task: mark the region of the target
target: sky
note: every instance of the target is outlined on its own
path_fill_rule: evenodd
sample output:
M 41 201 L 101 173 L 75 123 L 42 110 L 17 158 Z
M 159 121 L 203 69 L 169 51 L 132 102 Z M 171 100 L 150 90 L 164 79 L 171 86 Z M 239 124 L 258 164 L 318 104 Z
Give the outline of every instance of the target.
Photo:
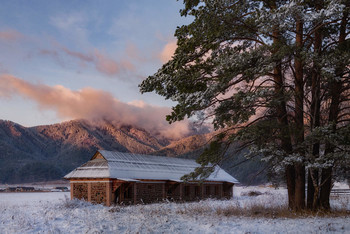
M 87 0 L 55 1 L 39 0 L 27 1 L 12 0 L 2 1 L 0 9 L 0 109 L 0 119 L 10 120 L 26 127 L 56 123 L 73 119 L 107 117 L 125 124 L 132 124 L 162 132 L 177 129 L 186 132 L 188 122 L 168 126 L 164 119 L 173 103 L 153 93 L 140 94 L 138 86 L 147 76 L 151 75 L 170 59 L 176 48 L 176 40 L 173 36 L 177 26 L 190 23 L 190 19 L 179 16 L 179 10 L 183 7 L 182 1 L 170 0 L 105 0 L 101 1 Z

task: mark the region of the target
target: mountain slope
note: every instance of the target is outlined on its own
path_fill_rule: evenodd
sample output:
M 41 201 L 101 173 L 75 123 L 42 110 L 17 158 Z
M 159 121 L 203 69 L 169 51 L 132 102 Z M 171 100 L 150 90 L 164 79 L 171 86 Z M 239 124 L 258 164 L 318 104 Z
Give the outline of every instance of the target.
M 60 178 L 73 169 L 89 160 L 92 155 L 97 149 L 101 149 L 135 153 L 161 155 L 173 157 L 182 157 L 196 159 L 208 144 L 215 133 L 193 135 L 176 141 L 172 141 L 164 138 L 160 139 L 147 132 L 143 129 L 131 126 L 127 126 L 103 120 L 94 122 L 83 120 L 76 120 L 50 125 L 39 126 L 27 128 L 13 122 L 0 120 L 0 183 L 18 183 L 53 180 Z M 236 167 L 231 167 L 244 158 L 241 154 L 231 153 L 237 156 L 232 159 L 228 159 L 223 162 L 222 167 L 243 183 L 248 179 L 246 177 L 263 166 L 255 163 L 249 163 L 244 166 Z
M 237 152 L 237 145 L 232 145 L 227 151 L 220 164 L 220 167 L 240 181 L 243 184 L 251 185 L 252 184 L 257 184 L 266 183 L 268 179 L 266 167 L 266 163 L 261 161 L 261 157 L 255 157 L 254 159 L 248 160 L 244 156 L 248 151 L 247 149 Z M 197 135 L 191 136 L 171 143 L 165 147 L 158 151 L 152 154 L 165 155 L 173 157 L 181 157 L 185 158 L 196 159 L 203 151 L 208 144 L 212 139 L 215 133 L 208 133 L 210 134 Z
M 26 128 L 13 122 L 0 120 L 0 159 L 2 162 L 0 166 L 0 179 L 2 183 L 15 182 L 29 182 L 35 180 L 42 180 L 55 179 L 59 178 L 72 169 L 88 160 L 97 149 L 102 149 L 145 154 L 151 153 L 165 146 L 145 130 L 129 126 L 122 126 L 105 121 L 95 122 L 95 123 L 84 120 L 77 120 L 51 125 L 39 126 L 30 128 Z
M 153 154 L 160 155 L 164 155 L 172 157 L 178 157 L 180 156 L 185 157 L 189 157 L 189 153 L 190 154 L 199 150 L 206 146 L 211 139 L 213 135 L 212 133 L 207 133 L 209 134 L 195 135 L 191 136 L 181 139 L 177 141 L 174 141 L 169 144 L 156 152 Z

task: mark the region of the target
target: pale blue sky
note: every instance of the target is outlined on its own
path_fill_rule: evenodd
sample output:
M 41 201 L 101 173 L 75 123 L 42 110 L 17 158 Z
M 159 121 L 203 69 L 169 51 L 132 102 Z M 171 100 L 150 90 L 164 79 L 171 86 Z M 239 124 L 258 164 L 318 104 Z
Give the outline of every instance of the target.
M 171 103 L 154 94 L 141 95 L 138 88 L 138 84 L 149 75 L 153 74 L 162 64 L 174 48 L 175 40 L 173 36 L 176 27 L 191 22 L 188 18 L 180 17 L 179 11 L 182 7 L 182 1 L 170 0 L 144 0 L 62 1 L 49 1 L 45 0 L 21 1 L 1 1 L 0 14 L 0 103 L 1 110 L 0 119 L 10 120 L 26 126 L 31 126 L 59 122 L 91 114 L 85 110 L 78 113 L 73 113 L 62 106 L 70 104 L 72 98 L 83 105 L 89 105 L 91 96 L 84 101 L 79 100 L 87 97 L 79 91 L 88 88 L 107 94 L 123 103 L 139 103 L 135 106 L 144 108 L 149 105 L 170 107 Z M 59 97 L 56 103 L 57 90 L 64 90 L 65 98 Z M 55 93 L 52 97 L 45 100 L 50 93 Z M 119 111 L 116 106 L 115 112 Z

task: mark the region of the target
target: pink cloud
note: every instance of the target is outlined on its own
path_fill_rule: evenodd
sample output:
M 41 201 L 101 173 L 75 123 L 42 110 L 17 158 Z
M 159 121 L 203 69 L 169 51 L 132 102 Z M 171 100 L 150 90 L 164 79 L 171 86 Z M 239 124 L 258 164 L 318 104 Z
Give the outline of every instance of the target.
M 101 53 L 99 50 L 95 49 L 94 56 L 95 54 L 95 65 L 97 70 L 105 74 L 109 75 L 113 75 L 119 73 L 121 69 L 122 65 L 122 64 L 117 63 L 117 62 Z
M 61 49 L 68 55 L 72 57 L 78 58 L 80 60 L 86 62 L 92 62 L 94 61 L 94 57 L 91 55 L 85 54 L 78 52 L 72 51 L 64 47 Z
M 5 31 L 0 31 L 0 40 L 8 41 L 12 41 L 17 40 L 23 37 L 23 36 L 20 32 L 13 30 L 9 30 Z
M 63 60 L 57 51 L 53 50 L 51 50 L 43 49 L 39 51 L 39 54 L 42 55 L 51 57 L 51 58 L 63 67 L 65 67 L 65 64 Z
M 96 49 L 95 49 L 94 53 L 95 57 L 95 61 L 94 59 L 95 65 L 97 70 L 105 74 L 110 75 L 114 75 L 119 73 L 123 71 L 133 71 L 134 67 L 132 63 L 131 63 L 127 60 L 121 60 L 117 62 L 104 54 L 100 51 Z
M 162 50 L 159 55 L 160 60 L 164 63 L 168 62 L 172 57 L 174 54 L 177 47 L 177 41 L 175 40 L 171 40 L 166 44 Z
M 133 71 L 134 67 L 132 63 L 127 60 L 123 60 L 117 61 L 111 58 L 104 53 L 97 49 L 95 49 L 90 53 L 84 53 L 71 50 L 63 46 L 56 45 L 57 49 L 55 50 L 41 50 L 39 54 L 50 56 L 57 61 L 62 61 L 60 54 L 64 54 L 81 62 L 81 65 L 84 66 L 87 64 L 93 64 L 96 70 L 106 75 L 111 76 L 119 74 L 126 71 Z M 62 62 L 59 63 L 62 64 Z
M 189 121 L 176 122 L 170 125 L 165 120 L 165 115 L 170 113 L 170 108 L 154 106 L 147 104 L 142 101 L 136 101 L 129 103 L 122 102 L 116 99 L 108 92 L 87 87 L 77 91 L 71 90 L 61 85 L 51 86 L 40 84 L 34 84 L 11 75 L 4 74 L 0 76 L 0 97 L 5 97 L 9 98 L 18 95 L 31 100 L 37 103 L 39 108 L 43 110 L 52 110 L 56 112 L 57 116 L 63 119 L 71 118 L 74 119 L 80 118 L 93 120 L 100 119 L 109 119 L 127 125 L 131 125 L 141 127 L 154 134 L 158 134 L 171 139 L 177 139 L 190 134 Z
M 131 44 L 133 43 L 129 43 L 126 45 L 126 49 L 125 51 L 128 57 L 133 58 L 138 60 L 142 57 L 140 57 L 140 52 L 136 46 L 137 45 Z
M 148 56 L 142 53 L 138 47 L 134 44 L 130 42 L 128 42 L 126 46 L 125 52 L 125 56 L 126 56 L 131 59 L 131 60 L 136 61 L 143 63 L 148 62 L 153 59 L 154 56 Z

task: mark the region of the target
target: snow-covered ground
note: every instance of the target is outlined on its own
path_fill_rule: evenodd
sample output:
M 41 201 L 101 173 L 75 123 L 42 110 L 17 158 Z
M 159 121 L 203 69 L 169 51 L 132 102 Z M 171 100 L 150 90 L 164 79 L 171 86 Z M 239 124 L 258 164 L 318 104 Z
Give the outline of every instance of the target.
M 88 203 L 79 201 L 69 201 L 69 193 L 60 192 L 42 193 L 0 193 L 0 233 L 328 233 L 350 233 L 350 222 L 348 217 L 328 218 L 313 217 L 301 218 L 255 218 L 239 216 L 225 213 L 225 209 L 232 208 L 248 208 L 255 205 L 269 207 L 277 207 L 286 205 L 286 190 L 263 187 L 237 187 L 234 191 L 234 198 L 226 201 L 211 200 L 189 203 L 163 203 L 146 205 L 107 207 L 100 205 L 92 205 Z M 350 210 L 349 198 L 338 198 L 332 200 L 332 207 L 346 206 Z M 248 196 L 250 191 L 257 191 L 263 194 L 258 196 Z

